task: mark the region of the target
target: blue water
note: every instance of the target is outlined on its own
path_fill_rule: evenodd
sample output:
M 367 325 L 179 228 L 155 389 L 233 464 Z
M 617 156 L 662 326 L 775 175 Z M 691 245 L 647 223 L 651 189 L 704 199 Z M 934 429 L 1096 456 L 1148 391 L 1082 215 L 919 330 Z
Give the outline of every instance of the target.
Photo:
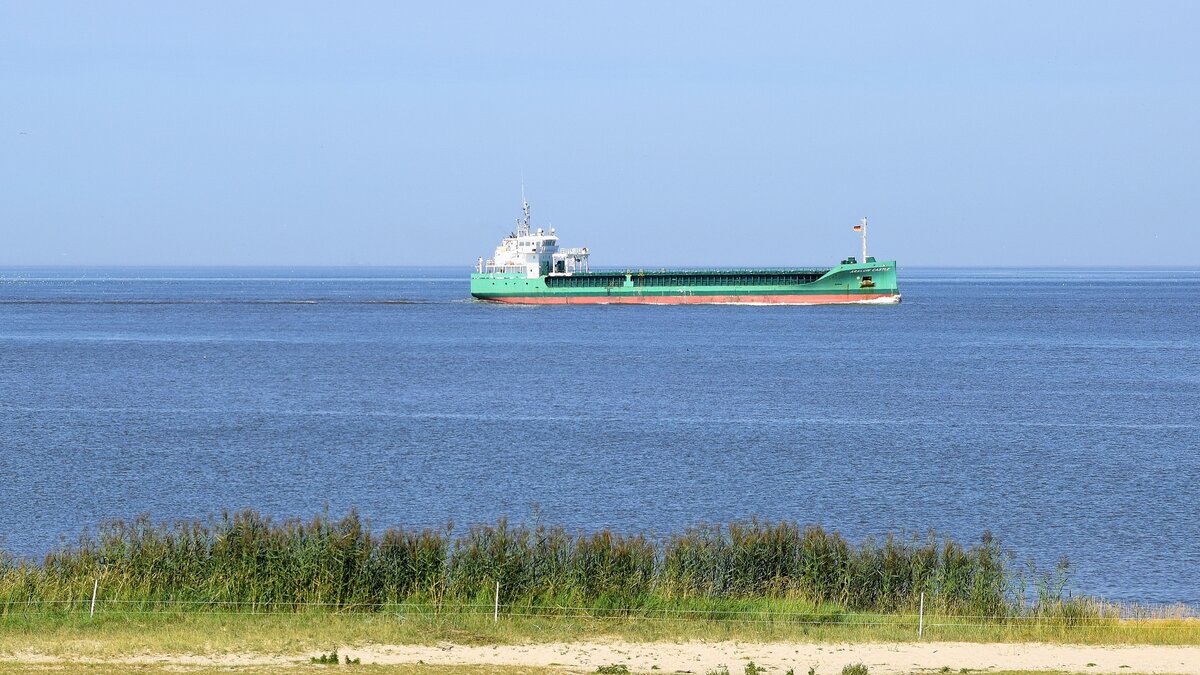
M 283 517 L 358 507 L 377 526 L 488 522 L 504 514 L 585 529 L 604 527 L 669 533 L 692 523 L 759 517 L 825 524 L 855 539 L 873 534 L 935 530 L 972 541 L 989 529 L 1021 558 L 1052 566 L 1063 554 L 1074 563 L 1077 589 L 1122 600 L 1200 603 L 1200 270 L 901 270 L 903 305 L 831 307 L 515 307 L 470 302 L 464 269 L 0 269 L 0 547 L 20 555 L 38 555 L 105 519 L 148 512 L 161 519 L 204 517 L 223 509 L 250 507 Z

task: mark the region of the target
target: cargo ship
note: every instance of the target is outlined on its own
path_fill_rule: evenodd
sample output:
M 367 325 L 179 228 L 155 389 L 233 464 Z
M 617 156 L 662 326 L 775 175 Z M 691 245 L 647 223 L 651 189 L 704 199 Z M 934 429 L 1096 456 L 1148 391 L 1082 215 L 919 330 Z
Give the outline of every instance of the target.
M 532 229 L 529 204 L 523 199 L 523 218 L 517 218 L 516 229 L 503 239 L 490 259 L 479 258 L 471 276 L 470 291 L 474 298 L 486 301 L 523 304 L 767 304 L 776 305 L 855 304 L 892 304 L 901 302 L 896 276 L 896 261 L 879 261 L 867 255 L 867 218 L 852 228 L 861 235 L 862 262 L 852 256 L 831 267 L 751 269 L 590 269 L 588 248 L 561 248 L 555 229 Z

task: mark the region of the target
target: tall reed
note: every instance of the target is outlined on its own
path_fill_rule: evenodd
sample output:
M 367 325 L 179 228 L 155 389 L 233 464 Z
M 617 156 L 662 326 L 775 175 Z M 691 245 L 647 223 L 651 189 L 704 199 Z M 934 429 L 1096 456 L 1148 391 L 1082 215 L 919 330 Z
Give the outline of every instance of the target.
M 465 535 L 455 540 L 448 566 L 447 585 L 453 597 L 468 598 L 476 594 L 488 595 L 493 583 L 499 583 L 503 602 L 529 605 L 585 603 L 608 607 L 630 607 L 641 604 L 652 588 L 655 578 L 657 550 L 643 535 L 628 537 L 604 531 L 593 534 L 569 534 L 562 528 L 512 526 L 503 518 L 497 525 L 472 527 Z
M 510 608 L 585 607 L 633 612 L 709 601 L 729 605 L 756 599 L 790 599 L 856 610 L 891 612 L 913 610 L 924 592 L 929 611 L 997 617 L 1027 611 L 1010 558 L 989 535 L 970 547 L 938 537 L 868 539 L 856 545 L 821 527 L 753 520 L 724 526 L 701 525 L 662 540 L 611 532 L 573 533 L 560 528 L 500 522 L 472 527 L 465 531 L 391 528 L 375 535 L 353 510 L 340 519 L 322 516 L 277 522 L 254 511 L 227 512 L 204 521 L 154 523 L 147 515 L 130 521 L 113 521 L 34 562 L 0 557 L 0 612 L 28 603 L 78 605 L 88 602 L 94 579 L 100 578 L 106 602 L 138 605 L 161 603 L 271 610 L 318 606 L 368 610 L 409 602 L 440 606 L 490 605 L 499 582 L 501 603 Z

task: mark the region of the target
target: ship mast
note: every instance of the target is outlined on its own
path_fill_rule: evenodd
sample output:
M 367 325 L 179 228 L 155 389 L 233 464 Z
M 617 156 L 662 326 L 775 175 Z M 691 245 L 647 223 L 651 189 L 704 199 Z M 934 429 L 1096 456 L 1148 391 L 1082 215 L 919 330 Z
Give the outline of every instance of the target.
M 867 218 L 863 217 L 860 222 L 862 250 L 862 257 L 860 262 L 865 263 L 867 262 Z
M 521 188 L 521 193 L 523 208 L 523 219 L 518 219 L 517 224 L 517 234 L 519 237 L 524 236 L 528 236 L 530 231 L 530 207 L 525 197 L 524 183 L 522 179 Z

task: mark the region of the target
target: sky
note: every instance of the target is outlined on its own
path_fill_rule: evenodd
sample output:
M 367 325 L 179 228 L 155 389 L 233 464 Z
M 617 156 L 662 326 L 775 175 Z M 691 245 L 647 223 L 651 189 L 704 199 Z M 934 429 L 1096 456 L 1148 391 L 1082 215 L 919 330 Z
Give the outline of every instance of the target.
M 0 265 L 468 265 L 491 252 L 519 215 L 522 181 L 537 226 L 556 227 L 564 245 L 589 245 L 594 265 L 822 265 L 858 253 L 854 223 L 868 216 L 872 256 L 918 266 L 1196 266 L 1200 240 L 1196 199 L 1200 170 L 1200 2 L 594 2 L 76 2 L 0 0 Z

